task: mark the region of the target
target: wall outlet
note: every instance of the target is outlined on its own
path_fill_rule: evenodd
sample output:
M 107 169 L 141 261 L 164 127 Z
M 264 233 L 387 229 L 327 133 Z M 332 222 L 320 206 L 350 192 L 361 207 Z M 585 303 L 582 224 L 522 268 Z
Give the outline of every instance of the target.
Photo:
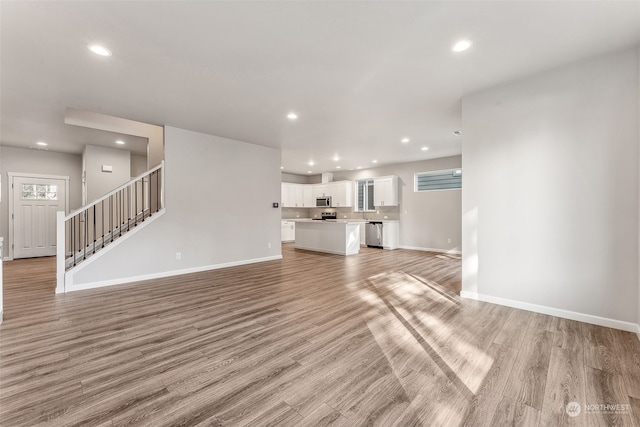
M 299 218 L 301 216 L 298 214 L 297 213 L 296 218 Z
M 452 239 L 450 237 L 448 240 L 448 243 L 452 243 Z
M 270 250 L 271 246 L 271 243 L 268 243 L 268 247 Z
M 181 260 L 181 254 L 180 252 L 176 252 L 175 258 L 177 259 L 175 260 Z
M 408 212 L 407 210 L 404 210 L 404 213 L 405 215 L 409 213 Z
M 388 219 L 388 216 L 386 215 L 382 218 L 384 219 Z
M 346 220 L 347 216 L 348 215 L 343 215 L 343 219 L 344 217 Z

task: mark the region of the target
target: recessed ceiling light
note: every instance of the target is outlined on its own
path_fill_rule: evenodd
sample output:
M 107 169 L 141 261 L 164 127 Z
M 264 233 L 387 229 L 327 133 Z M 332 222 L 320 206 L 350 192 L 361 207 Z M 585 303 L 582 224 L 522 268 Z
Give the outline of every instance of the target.
M 467 50 L 472 44 L 472 42 L 468 40 L 460 40 L 453 45 L 452 50 L 454 52 L 461 52 Z
M 298 115 L 292 112 L 287 115 L 287 119 L 294 120 L 298 118 Z
M 312 171 L 307 171 L 307 173 L 312 173 Z
M 308 165 L 311 166 L 315 165 L 314 161 L 310 161 L 309 160 Z
M 462 131 L 458 130 L 454 130 L 456 131 L 452 131 L 453 134 L 457 136 L 458 136 L 462 135 Z
M 338 157 L 337 155 L 333 157 L 333 161 L 338 161 L 340 160 L 339 155 Z
M 40 146 L 45 146 L 49 145 L 47 143 L 42 141 L 38 141 L 36 144 Z
M 376 160 L 372 160 L 372 163 L 378 163 L 378 161 Z
M 285 169 L 284 168 L 284 166 L 281 166 L 281 170 Z
M 111 56 L 111 51 L 110 51 L 104 47 L 99 45 L 90 45 L 88 48 L 94 53 L 101 56 Z
M 403 143 L 407 143 L 410 142 L 410 139 L 408 138 L 404 138 L 400 141 Z
M 358 166 L 357 169 L 362 169 L 362 167 L 360 166 Z
M 426 151 L 430 149 L 429 148 L 425 146 L 421 148 L 422 151 Z
M 336 166 L 337 169 L 341 169 L 341 166 Z
M 120 145 L 124 145 L 125 143 L 125 142 L 121 140 L 117 140 L 116 143 L 116 144 Z

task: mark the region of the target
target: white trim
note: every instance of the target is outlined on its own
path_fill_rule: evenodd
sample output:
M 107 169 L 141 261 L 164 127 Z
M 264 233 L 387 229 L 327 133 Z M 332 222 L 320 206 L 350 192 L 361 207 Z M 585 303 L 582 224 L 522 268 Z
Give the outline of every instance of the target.
M 267 257 L 250 259 L 210 265 L 196 267 L 148 274 L 97 282 L 75 285 L 68 283 L 66 287 L 66 292 L 90 289 L 108 286 L 135 282 L 168 277 L 193 273 L 213 270 L 237 266 L 276 260 L 283 259 L 281 255 Z
M 56 286 L 55 293 L 64 293 L 65 265 L 66 239 L 65 219 L 64 221 L 65 212 L 61 211 L 56 211 L 56 238 L 57 242 L 56 251 Z
M 462 251 L 461 250 L 451 249 L 447 249 L 427 248 L 411 246 L 401 245 L 398 247 L 401 249 L 415 250 L 420 251 L 432 252 L 443 253 L 461 255 Z
M 629 322 L 566 310 L 508 299 L 464 291 L 460 291 L 460 298 L 471 299 L 524 310 L 564 318 L 611 328 L 622 330 L 630 332 L 640 331 L 639 325 Z
M 17 177 L 27 178 L 65 180 L 65 212 L 69 211 L 70 196 L 69 191 L 70 191 L 69 187 L 70 176 L 65 176 L 42 174 L 11 172 L 7 172 L 8 180 L 8 215 L 9 213 L 8 222 L 8 249 L 7 247 L 8 258 L 13 259 L 14 255 L 14 208 L 13 204 L 14 194 L 14 178 Z

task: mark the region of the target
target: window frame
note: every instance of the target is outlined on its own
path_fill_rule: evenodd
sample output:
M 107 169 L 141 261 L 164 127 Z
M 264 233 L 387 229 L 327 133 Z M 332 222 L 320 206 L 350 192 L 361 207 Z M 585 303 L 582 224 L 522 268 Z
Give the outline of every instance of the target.
M 374 207 L 371 209 L 365 209 L 369 203 L 368 202 L 369 200 L 368 191 L 365 190 L 363 196 L 363 208 L 361 211 L 359 204 L 359 182 L 365 182 L 365 189 L 369 186 L 373 189 L 375 189 L 374 185 L 374 178 L 361 178 L 354 181 L 355 190 L 354 193 L 354 212 L 366 213 L 367 212 L 375 212 L 376 208 L 372 201 L 371 205 Z
M 461 166 L 460 168 L 456 168 L 418 172 L 414 174 L 414 193 L 423 193 L 428 192 L 441 191 L 462 190 L 462 178 L 463 172 Z M 458 171 L 461 178 L 460 183 L 460 187 L 451 188 L 431 189 L 418 189 L 418 179 L 420 176 L 441 174 L 445 172 L 449 172 L 453 173 Z

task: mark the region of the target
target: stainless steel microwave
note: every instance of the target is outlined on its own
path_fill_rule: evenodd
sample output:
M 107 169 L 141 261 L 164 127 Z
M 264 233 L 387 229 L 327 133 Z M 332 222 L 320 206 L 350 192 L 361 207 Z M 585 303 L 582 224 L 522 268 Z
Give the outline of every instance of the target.
M 331 197 L 329 196 L 325 196 L 327 197 L 317 197 L 316 200 L 316 207 L 331 207 Z

